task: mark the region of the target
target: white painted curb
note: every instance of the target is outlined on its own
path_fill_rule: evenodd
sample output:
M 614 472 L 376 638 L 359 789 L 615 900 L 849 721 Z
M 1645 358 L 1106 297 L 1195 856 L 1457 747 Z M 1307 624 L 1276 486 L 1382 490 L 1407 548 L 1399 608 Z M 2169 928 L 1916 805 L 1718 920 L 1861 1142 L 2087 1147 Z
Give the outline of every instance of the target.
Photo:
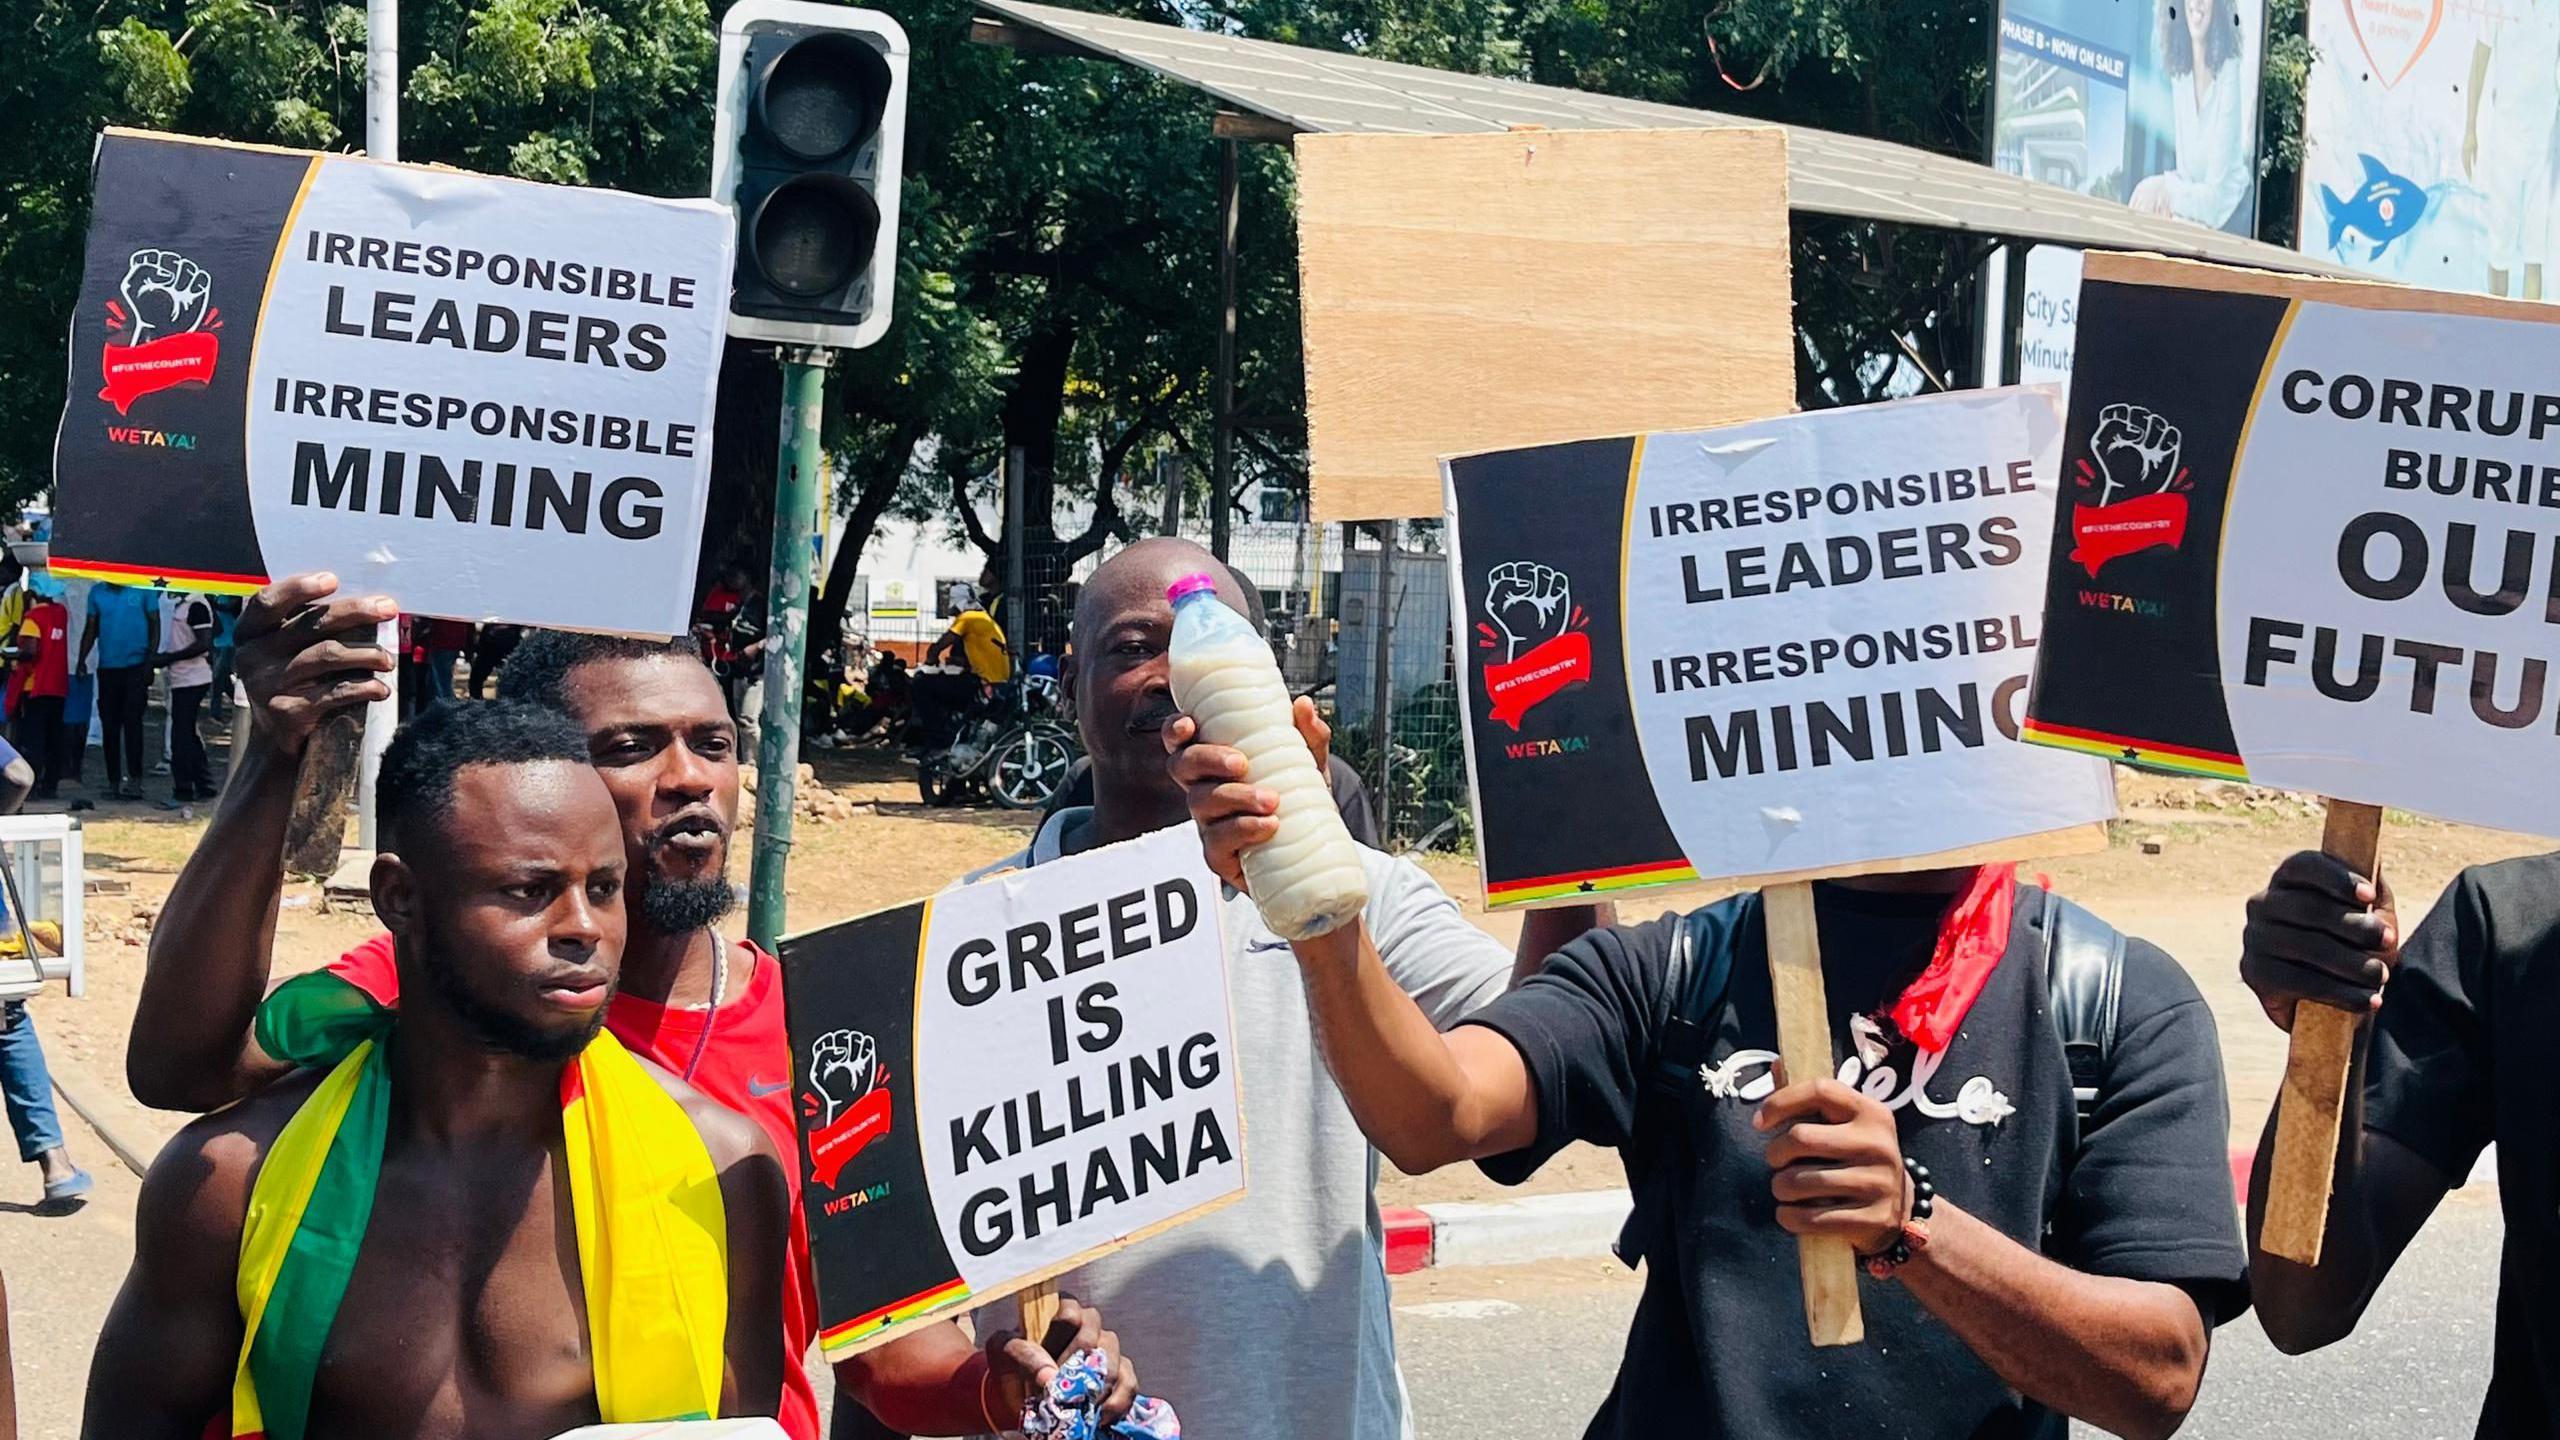
M 1608 1257 L 1632 1207 L 1631 1194 L 1623 1188 L 1525 1197 L 1512 1201 L 1431 1203 L 1420 1207 L 1432 1220 L 1433 1266 L 1517 1264 L 1544 1260 Z

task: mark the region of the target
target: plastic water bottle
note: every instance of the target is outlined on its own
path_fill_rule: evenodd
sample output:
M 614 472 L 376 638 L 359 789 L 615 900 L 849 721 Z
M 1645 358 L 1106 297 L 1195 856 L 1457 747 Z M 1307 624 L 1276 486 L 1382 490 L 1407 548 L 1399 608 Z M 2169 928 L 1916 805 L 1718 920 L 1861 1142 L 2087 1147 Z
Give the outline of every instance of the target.
M 1243 853 L 1242 863 L 1249 892 L 1267 925 L 1282 939 L 1296 941 L 1322 935 L 1358 917 L 1368 898 L 1360 848 L 1341 821 L 1327 782 L 1293 720 L 1292 701 L 1268 643 L 1241 614 L 1218 599 L 1211 576 L 1193 573 L 1167 588 L 1174 612 L 1170 652 L 1170 684 L 1176 703 L 1196 721 L 1203 741 L 1240 750 L 1247 758 L 1247 781 L 1280 796 L 1274 838 Z

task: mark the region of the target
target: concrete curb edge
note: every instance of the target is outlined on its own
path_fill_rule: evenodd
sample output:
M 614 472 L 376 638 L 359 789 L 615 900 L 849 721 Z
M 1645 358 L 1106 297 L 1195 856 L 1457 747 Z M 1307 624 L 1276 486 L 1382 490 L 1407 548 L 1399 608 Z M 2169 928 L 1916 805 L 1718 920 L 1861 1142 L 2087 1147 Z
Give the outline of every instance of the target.
M 1386 1271 L 1394 1276 L 1436 1267 L 1520 1263 L 1541 1260 L 1609 1257 L 1632 1202 L 1626 1189 L 1614 1189 L 1529 1196 L 1502 1201 L 1437 1203 L 1418 1207 L 1388 1207 L 1382 1210 Z M 2228 1154 L 2235 1201 L 2244 1204 L 2256 1153 L 2253 1147 L 2234 1146 Z M 2495 1186 L 2494 1152 L 2484 1154 L 2466 1183 L 2472 1186 Z

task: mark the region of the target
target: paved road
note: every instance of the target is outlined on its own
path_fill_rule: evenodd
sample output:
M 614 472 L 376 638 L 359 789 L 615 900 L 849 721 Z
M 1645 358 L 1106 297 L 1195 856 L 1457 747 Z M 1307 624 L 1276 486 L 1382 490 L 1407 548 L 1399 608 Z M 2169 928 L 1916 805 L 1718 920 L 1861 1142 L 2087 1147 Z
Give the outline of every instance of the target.
M 2274 1352 L 2252 1318 L 2223 1329 L 2200 1402 L 2181 1436 L 2205 1440 L 2469 1440 L 2487 1375 L 2499 1224 L 2493 1192 L 2465 1191 L 2449 1200 L 2401 1264 L 2355 1338 L 2311 1357 L 2290 1360 Z M 1635 1281 L 1611 1262 L 1425 1272 L 1396 1281 L 1397 1336 L 1423 1440 L 1482 1434 L 1575 1437 L 1609 1387 L 1636 1295 Z

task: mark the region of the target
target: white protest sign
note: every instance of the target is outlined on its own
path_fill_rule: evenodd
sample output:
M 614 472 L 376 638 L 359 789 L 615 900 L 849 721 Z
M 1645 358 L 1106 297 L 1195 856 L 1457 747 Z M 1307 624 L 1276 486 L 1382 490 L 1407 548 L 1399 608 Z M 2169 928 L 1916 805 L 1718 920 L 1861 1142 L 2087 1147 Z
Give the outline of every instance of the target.
M 2079 489 L 2055 563 L 2029 728 L 2030 739 L 2165 769 L 2247 781 L 2532 833 L 2548 833 L 2560 791 L 2548 754 L 2560 717 L 2560 630 L 2560 386 L 2560 310 L 2541 305 L 2107 254 L 2091 257 L 2067 451 Z
M 1819 869 L 1948 850 L 2112 818 L 2113 786 L 2104 766 L 2016 744 L 2039 623 L 2063 417 L 2048 388 L 1935 396 L 1648 440 L 1637 474 L 1625 586 L 1636 727 L 1648 767 L 1681 802 L 1664 809 L 1686 856 L 1705 876 Z
M 1245 1181 L 1244 1143 L 1220 919 L 1220 884 L 1206 866 L 1197 832 L 1186 824 L 1134 841 L 956 887 L 924 902 L 785 941 L 782 955 L 794 1048 L 799 1057 L 809 1221 L 825 1349 L 837 1355 L 877 1342 L 905 1324 L 1023 1289 L 1097 1254 L 1241 1196 Z
M 1469 657 L 1470 745 L 1488 897 L 1494 904 L 1537 902 L 1683 879 L 1855 873 L 2085 826 L 2114 814 L 2107 769 L 2015 743 L 2039 628 L 2062 421 L 2053 389 L 2038 387 L 1941 395 L 1710 429 L 1452 459 L 1459 643 Z
M 100 141 L 97 190 L 57 462 L 55 568 L 74 575 L 195 590 L 248 590 L 284 572 L 331 569 L 349 589 L 389 592 L 411 613 L 667 635 L 686 628 L 707 488 L 712 408 L 722 345 L 734 226 L 723 207 L 363 160 L 111 130 Z

